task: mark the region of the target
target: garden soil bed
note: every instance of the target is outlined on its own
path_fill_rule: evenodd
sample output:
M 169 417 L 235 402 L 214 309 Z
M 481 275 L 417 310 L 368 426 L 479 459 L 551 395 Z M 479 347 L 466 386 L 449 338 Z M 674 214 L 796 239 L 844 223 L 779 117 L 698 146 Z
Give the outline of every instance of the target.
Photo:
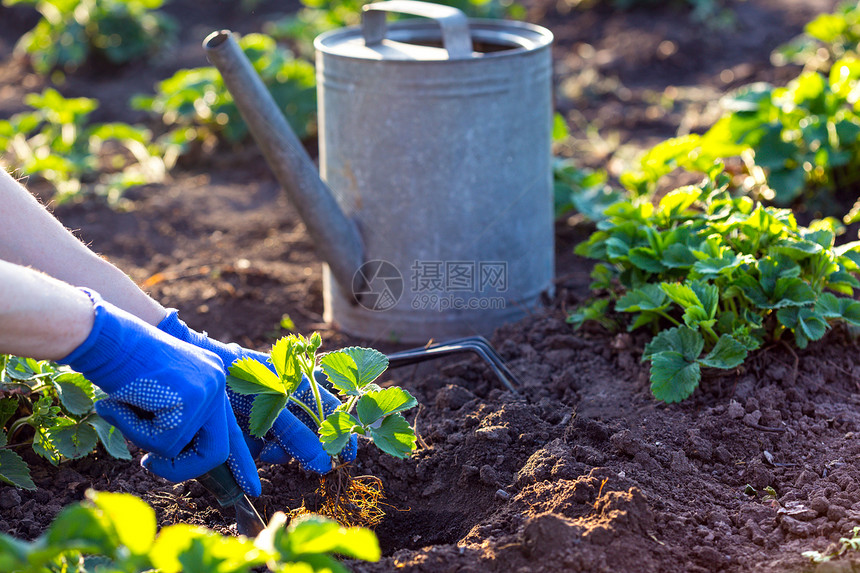
M 699 391 L 683 405 L 664 405 L 650 397 L 647 366 L 639 362 L 647 337 L 592 328 L 574 331 L 565 322 L 566 311 L 587 297 L 589 263 L 572 255 L 573 246 L 588 235 L 589 226 L 572 220 L 557 223 L 557 293 L 544 310 L 497 331 L 491 339 L 522 383 L 518 393 L 507 391 L 484 364 L 470 357 L 455 357 L 388 372 L 386 378 L 414 392 L 422 406 L 413 414 L 421 446 L 411 459 L 399 462 L 362 446 L 354 472 L 380 476 L 387 491 L 387 517 L 376 530 L 385 554 L 380 564 L 348 563 L 356 571 L 610 571 L 615 572 L 796 571 L 811 567 L 800 552 L 824 549 L 860 523 L 860 345 L 844 331 L 836 330 L 802 352 L 780 344 L 760 350 L 739 369 L 717 376 L 705 374 Z M 401 348 L 386 340 L 355 340 L 322 324 L 321 265 L 302 226 L 254 147 L 238 150 L 223 149 L 181 167 L 168 183 L 135 189 L 118 212 L 96 202 L 59 206 L 54 212 L 96 250 L 109 258 L 165 305 L 178 308 L 186 321 L 218 338 L 265 350 L 279 333 L 282 315 L 288 314 L 300 332 L 321 331 L 325 350 L 359 343 L 390 351 Z M 770 66 L 769 50 L 794 36 L 815 13 L 832 9 L 832 1 L 749 0 L 733 5 L 738 21 L 726 31 L 709 30 L 670 8 L 619 12 L 596 8 L 563 16 L 552 6 L 532 6 L 532 14 L 556 33 L 557 105 L 571 119 L 578 142 L 570 151 L 584 164 L 614 169 L 609 157 L 627 146 L 640 149 L 684 129 L 704 128 L 719 94 L 751 80 L 784 81 L 797 71 Z M 0 530 L 29 540 L 39 534 L 64 505 L 81 499 L 87 488 L 135 493 L 156 507 L 161 525 L 184 521 L 234 533 L 230 515 L 222 514 L 197 483 L 171 484 L 140 469 L 137 451 L 128 463 L 95 456 L 54 467 L 30 457 L 37 489 L 31 493 L 0 485 Z M 174 58 L 114 73 L 88 69 L 65 84 L 66 95 L 113 96 L 103 102 L 102 119 L 132 120 L 120 103 L 181 66 L 205 65 L 199 42 L 208 31 L 224 27 L 253 31 L 277 8 L 265 1 L 251 14 L 237 7 L 176 1 L 170 5 L 187 30 Z M 41 82 L 10 54 L 11 43 L 31 22 L 23 9 L 1 8 L 0 114 L 18 112 L 22 93 L 40 89 Z M 316 486 L 316 479 L 292 464 L 260 467 L 264 493 L 255 503 L 267 515 L 297 507 Z M 585 123 L 598 127 L 602 140 L 587 137 Z M 671 96 L 672 104 L 655 104 L 654 95 Z

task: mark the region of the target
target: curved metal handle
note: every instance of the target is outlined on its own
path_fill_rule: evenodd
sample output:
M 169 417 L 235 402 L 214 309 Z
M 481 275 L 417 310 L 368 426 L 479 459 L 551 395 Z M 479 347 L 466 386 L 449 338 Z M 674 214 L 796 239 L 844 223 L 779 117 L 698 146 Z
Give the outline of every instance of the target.
M 472 57 L 473 47 L 467 18 L 463 12 L 453 7 L 414 0 L 393 0 L 389 1 L 374 3 L 363 6 L 362 27 L 362 33 L 367 46 L 377 45 L 384 39 L 387 31 L 386 12 L 393 12 L 429 18 L 435 20 L 441 28 L 443 47 L 447 50 L 449 59 L 468 59 Z

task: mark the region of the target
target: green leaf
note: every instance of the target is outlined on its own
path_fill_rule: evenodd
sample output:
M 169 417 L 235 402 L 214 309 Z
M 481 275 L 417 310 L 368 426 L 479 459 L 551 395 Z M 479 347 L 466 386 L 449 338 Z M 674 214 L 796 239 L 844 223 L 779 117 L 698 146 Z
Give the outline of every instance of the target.
M 416 437 L 411 427 L 403 416 L 398 413 L 384 418 L 381 425 L 377 428 L 371 427 L 368 429 L 368 433 L 376 446 L 384 452 L 398 458 L 406 458 L 415 448 Z
M 6 375 L 13 380 L 22 381 L 27 381 L 32 379 L 38 374 L 38 370 L 33 370 L 36 363 L 33 359 L 10 356 L 7 362 L 5 370 Z
M 0 571 L 25 571 L 29 561 L 29 556 L 31 552 L 31 544 L 25 541 L 19 540 L 0 532 Z
M 7 449 L 0 449 L 0 480 L 16 487 L 29 490 L 35 490 L 36 487 L 30 476 L 29 468 L 22 458 L 16 453 Z
M 1 399 L 0 400 L 0 429 L 2 429 L 8 421 L 16 412 L 18 408 L 18 399 L 14 397 L 6 397 Z
M 119 541 L 123 545 L 134 555 L 145 555 L 149 551 L 153 544 L 156 532 L 156 519 L 154 510 L 142 500 L 130 494 L 99 492 L 88 492 L 88 496 L 92 502 L 110 521 Z
M 669 306 L 666 294 L 658 285 L 649 283 L 640 288 L 629 291 L 616 302 L 615 310 L 621 312 L 634 312 L 662 310 Z
M 768 256 L 758 261 L 756 267 L 760 275 L 759 281 L 764 292 L 771 298 L 775 291 L 777 283 L 781 278 L 796 278 L 800 276 L 801 269 L 799 265 L 789 257 L 783 256 L 772 257 Z
M 251 358 L 244 358 L 234 362 L 229 368 L 229 374 L 227 378 L 227 383 L 232 390 L 240 394 L 246 395 L 265 394 L 286 396 L 285 388 L 279 377 L 266 366 L 258 361 Z
M 95 447 L 98 440 L 98 435 L 93 427 L 85 422 L 76 422 L 67 418 L 61 418 L 48 432 L 49 438 L 60 454 L 69 459 L 77 459 L 88 455 Z
M 300 362 L 297 356 L 296 342 L 297 338 L 294 334 L 279 339 L 272 348 L 270 356 L 270 360 L 274 367 L 285 389 L 285 393 L 290 394 L 296 389 L 301 382 L 302 378 L 302 374 Z
M 658 399 L 670 403 L 678 402 L 690 396 L 698 385 L 701 377 L 699 362 L 689 360 L 679 352 L 671 351 L 664 351 L 651 356 L 652 365 L 650 378 L 652 394 Z
M 356 413 L 362 425 L 369 426 L 384 416 L 407 410 L 417 405 L 417 400 L 407 391 L 398 387 L 392 387 L 381 390 L 369 392 L 363 395 L 359 400 L 356 406 Z
M 704 338 L 699 332 L 686 326 L 681 326 L 662 331 L 647 344 L 644 351 L 642 360 L 645 360 L 658 353 L 669 351 L 681 354 L 687 361 L 692 362 L 698 359 L 704 347 Z
M 816 315 L 812 309 L 801 309 L 800 318 L 798 325 L 805 337 L 812 341 L 818 340 L 822 338 L 828 328 L 828 324 L 821 317 Z
M 840 318 L 846 322 L 854 326 L 860 326 L 860 301 L 845 298 L 841 298 L 840 301 L 841 316 Z
M 344 395 L 360 395 L 362 389 L 379 377 L 388 368 L 388 360 L 386 356 L 375 349 L 358 347 L 349 347 L 324 355 L 321 360 L 321 366 L 331 382 Z
M 683 314 L 683 320 L 686 325 L 694 330 L 698 328 L 709 328 L 713 327 L 716 321 L 708 315 L 708 313 L 701 307 L 695 306 L 693 307 L 687 308 Z
M 702 190 L 693 186 L 685 186 L 669 192 L 660 200 L 658 207 L 658 212 L 663 215 L 671 217 L 676 216 L 684 212 L 696 202 L 702 194 Z
M 822 246 L 815 242 L 807 240 L 798 240 L 785 238 L 776 242 L 773 248 L 773 252 L 787 255 L 796 260 L 801 260 L 814 254 L 822 252 Z
M 552 136 L 552 142 L 561 142 L 567 139 L 570 135 L 569 129 L 566 121 L 561 113 L 556 113 L 553 115 Z
M 818 299 L 815 304 L 815 311 L 825 318 L 841 318 L 842 312 L 840 301 L 846 299 L 841 299 L 833 294 L 825 292 Z
M 848 287 L 845 289 L 845 294 L 852 294 L 855 289 L 860 289 L 860 282 L 850 273 L 844 270 L 839 270 L 831 273 L 827 278 L 826 287 L 837 291 L 841 287 Z
M 691 307 L 703 307 L 702 303 L 690 285 L 679 283 L 672 283 L 662 282 L 660 287 L 668 296 L 671 300 L 685 309 Z
M 320 440 L 326 452 L 333 456 L 338 454 L 347 443 L 350 437 L 355 431 L 356 428 L 361 428 L 361 423 L 353 416 L 347 412 L 337 411 L 327 417 L 320 426 L 319 431 Z
M 708 319 L 714 319 L 718 307 L 719 299 L 719 290 L 717 286 L 700 281 L 691 281 L 690 286 L 698 299 Z
M 677 243 L 673 243 L 663 250 L 661 262 L 668 268 L 688 268 L 693 266 L 698 260 L 688 246 Z
M 747 350 L 746 346 L 729 335 L 723 334 L 709 354 L 700 360 L 700 363 L 705 366 L 722 369 L 729 369 L 734 368 L 742 364 L 747 355 Z
M 610 300 L 605 299 L 597 299 L 589 304 L 577 308 L 570 312 L 566 319 L 567 323 L 573 325 L 573 329 L 579 329 L 586 321 L 591 320 L 598 321 L 609 327 L 613 321 L 605 316 Z
M 66 410 L 71 414 L 75 416 L 81 416 L 86 414 L 92 410 L 93 406 L 93 394 L 92 385 L 82 374 L 76 373 L 62 373 L 54 379 L 54 384 L 61 403 Z
M 221 536 L 205 528 L 183 523 L 179 523 L 162 528 L 149 553 L 149 557 L 154 568 L 161 573 L 179 573 L 184 570 L 189 573 L 193 571 L 212 571 L 212 573 L 245 572 L 255 566 L 263 564 L 267 557 L 275 557 L 269 553 L 254 547 L 253 540 L 240 537 Z M 211 569 L 200 569 L 203 565 L 200 549 L 211 557 Z
M 251 414 L 249 420 L 249 431 L 254 437 L 263 438 L 272 426 L 277 417 L 287 404 L 289 399 L 286 395 L 270 393 L 264 393 L 254 397 L 251 409 Z
M 764 291 L 759 281 L 747 274 L 743 274 L 735 280 L 734 286 L 739 289 L 745 298 L 756 307 L 766 309 L 770 308 L 770 301 L 767 295 Z
M 637 247 L 629 250 L 628 256 L 631 263 L 642 270 L 653 273 L 663 273 L 667 268 L 663 263 L 660 256 L 652 249 L 647 247 Z
M 818 314 L 813 308 L 790 307 L 781 309 L 777 311 L 777 319 L 784 326 L 794 332 L 797 345 L 801 348 L 805 348 L 808 341 L 821 339 L 826 331 L 828 326 L 823 316 Z
M 317 515 L 309 514 L 292 519 L 279 544 L 287 555 L 291 557 L 327 553 L 333 553 L 354 559 L 374 562 L 380 559 L 381 553 L 378 541 L 375 534 L 370 529 L 355 527 L 345 528 L 335 521 Z
M 46 545 L 52 550 L 58 552 L 75 550 L 87 553 L 106 555 L 113 555 L 119 544 L 118 536 L 114 534 L 108 519 L 96 509 L 87 505 L 78 503 L 64 508 L 51 524 L 45 534 Z
M 770 308 L 782 308 L 788 306 L 801 306 L 815 301 L 815 293 L 809 284 L 798 278 L 779 278 L 776 283 Z
M 99 415 L 95 414 L 91 414 L 86 420 L 95 430 L 99 439 L 109 455 L 115 458 L 127 460 L 131 458 L 125 438 L 119 429 L 111 425 Z
M 746 262 L 748 262 L 746 258 L 734 252 L 727 251 L 722 253 L 720 257 L 714 257 L 697 261 L 692 267 L 693 272 L 705 279 L 713 279 L 720 275 L 735 269 Z

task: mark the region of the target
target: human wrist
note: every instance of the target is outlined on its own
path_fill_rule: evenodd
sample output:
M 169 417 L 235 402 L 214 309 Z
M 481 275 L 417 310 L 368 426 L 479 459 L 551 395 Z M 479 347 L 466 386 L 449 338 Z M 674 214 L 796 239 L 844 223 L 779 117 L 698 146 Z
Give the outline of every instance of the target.
M 178 317 L 178 311 L 174 309 L 167 309 L 167 316 L 156 326 L 159 330 L 182 341 L 212 352 L 219 356 L 224 364 L 225 368 L 229 367 L 236 359 L 255 354 L 253 351 L 247 350 L 235 343 L 224 343 L 209 337 L 206 332 L 198 332 L 192 329 Z
M 134 340 L 138 337 L 138 332 L 146 326 L 132 315 L 102 299 L 98 292 L 83 288 L 78 289 L 90 299 L 93 311 L 92 327 L 84 340 L 66 356 L 57 361 L 63 364 L 67 364 L 75 370 L 99 381 L 98 385 L 106 392 L 111 393 L 126 380 L 136 376 L 136 365 L 133 359 Z

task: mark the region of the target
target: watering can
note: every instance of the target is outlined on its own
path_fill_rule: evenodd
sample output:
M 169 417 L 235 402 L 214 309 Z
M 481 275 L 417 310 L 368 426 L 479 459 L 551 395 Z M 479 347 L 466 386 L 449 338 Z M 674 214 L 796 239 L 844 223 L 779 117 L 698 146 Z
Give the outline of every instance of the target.
M 214 32 L 203 42 L 209 59 L 216 66 L 267 161 L 304 222 L 323 264 L 324 318 L 346 332 L 361 337 L 415 343 L 438 339 L 491 334 L 499 325 L 519 319 L 536 308 L 552 289 L 554 254 L 551 160 L 551 33 L 542 27 L 520 22 L 469 19 L 455 8 L 410 0 L 396 0 L 363 6 L 362 26 L 331 31 L 315 39 L 319 121 L 319 173 L 229 31 Z M 422 17 L 389 23 L 386 16 L 390 11 Z

